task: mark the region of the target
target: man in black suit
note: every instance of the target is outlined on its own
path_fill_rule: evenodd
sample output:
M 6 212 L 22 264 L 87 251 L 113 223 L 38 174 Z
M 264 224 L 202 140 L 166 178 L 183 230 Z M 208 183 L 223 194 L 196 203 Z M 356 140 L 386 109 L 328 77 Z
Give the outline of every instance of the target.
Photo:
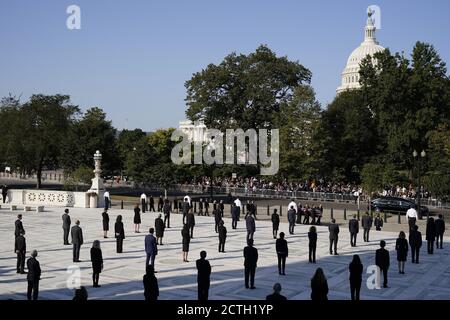
M 158 212 L 162 212 L 163 206 L 163 199 L 162 195 L 160 195 L 158 201 Z
M 69 245 L 69 243 L 68 239 L 71 222 L 71 219 L 69 215 L 69 209 L 66 208 L 62 217 L 63 225 L 62 223 L 63 233 L 63 241 L 64 245 Z
M 186 223 L 190 231 L 190 237 L 192 240 L 193 236 L 193 232 L 195 224 L 195 217 L 193 213 L 191 212 L 190 211 L 187 215 L 186 219 Z
M 171 208 L 171 204 L 169 200 L 167 199 L 165 199 L 163 207 L 164 221 L 164 226 L 168 228 L 170 228 L 170 222 Z
M 291 206 L 287 213 L 289 225 L 289 232 L 291 235 L 294 234 L 295 221 L 296 217 L 296 211 L 294 208 L 294 206 Z
M 236 229 L 237 227 L 237 222 L 239 218 L 239 208 L 234 202 L 231 207 L 232 225 L 232 229 Z
M 2 197 L 3 203 L 4 205 L 8 197 L 8 189 L 7 185 L 3 185 L 2 188 Z
M 247 238 L 247 242 L 249 239 L 253 239 L 254 233 L 256 230 L 255 219 L 254 219 L 252 214 L 250 213 L 246 219 Z
M 389 251 L 385 249 L 386 243 L 383 239 L 380 242 L 380 249 L 377 249 L 376 252 L 375 259 L 375 263 L 380 269 L 383 274 L 384 281 L 383 282 L 383 286 L 384 288 L 388 288 L 388 284 L 387 286 L 388 281 L 387 276 L 390 263 L 390 260 Z
M 362 218 L 362 225 L 364 232 L 363 236 L 364 240 L 364 242 L 369 242 L 369 233 L 373 223 L 372 218 L 367 211 L 364 216 Z
M 284 232 L 280 232 L 280 238 L 276 240 L 276 249 L 278 260 L 278 267 L 279 275 L 285 275 L 285 269 L 286 259 L 288 256 L 288 246 L 287 242 L 284 238 L 285 236 Z
M 359 231 L 359 224 L 357 218 L 356 220 L 356 215 L 353 215 L 353 218 L 349 220 L 349 226 L 350 238 L 350 242 L 352 247 L 356 247 L 356 243 L 357 235 Z
M 225 226 L 224 225 L 224 220 L 220 221 L 218 229 L 219 243 L 219 252 L 225 253 L 225 245 L 227 234 L 227 230 Z
M 22 214 L 18 214 L 17 219 L 15 222 L 15 237 L 18 237 L 22 231 L 24 231 L 23 225 L 21 219 L 22 221 Z
M 17 273 L 24 274 L 25 274 L 24 267 L 25 263 L 26 247 L 26 241 L 24 236 L 25 232 L 24 230 L 21 230 L 19 235 L 15 240 L 15 251 L 17 255 Z
M 41 276 L 41 270 L 39 262 L 36 258 L 38 254 L 36 250 L 32 250 L 31 256 L 27 261 L 28 274 L 27 277 L 28 286 L 27 291 L 27 299 L 30 300 L 38 300 L 39 285 L 39 281 Z
M 71 234 L 73 247 L 73 262 L 81 262 L 79 259 L 80 252 L 81 246 L 83 243 L 83 237 L 82 230 L 80 226 L 80 222 L 81 221 L 77 220 L 71 230 Z
M 248 246 L 245 247 L 243 252 L 244 256 L 245 278 L 245 286 L 246 288 L 255 289 L 254 282 L 255 274 L 257 265 L 258 255 L 258 251 L 257 249 L 253 247 L 253 239 L 249 239 L 248 242 Z M 250 287 L 249 284 L 249 279 L 250 281 Z
M 418 231 L 418 227 L 417 225 L 413 225 L 409 235 L 409 244 L 411 248 L 412 262 L 418 264 L 419 262 L 419 257 L 420 249 L 422 245 L 422 237 L 421 232 Z
M 332 248 L 334 248 L 334 255 L 338 255 L 337 251 L 337 247 L 339 230 L 339 225 L 337 224 L 335 219 L 332 219 L 331 222 L 332 222 L 329 226 L 329 237 L 330 243 L 329 248 L 330 254 L 333 254 Z
M 442 214 L 439 214 L 439 219 L 436 219 L 435 222 L 436 240 L 436 248 L 439 249 L 443 249 L 442 242 L 443 244 L 443 235 L 445 231 L 445 222 Z M 439 244 L 440 241 L 440 246 Z
M 271 217 L 273 233 L 274 240 L 275 239 L 277 238 L 278 229 L 279 231 L 280 218 L 277 212 L 277 209 L 274 209 L 274 211 Z
M 149 202 L 149 212 L 151 212 L 151 211 L 155 212 L 154 203 L 154 199 L 152 195 L 150 195 Z
M 266 300 L 269 301 L 284 301 L 288 299 L 284 296 L 280 294 L 281 290 L 281 285 L 278 283 L 276 283 L 273 287 L 273 294 L 266 296 Z
M 211 267 L 209 261 L 205 259 L 207 255 L 206 251 L 200 251 L 200 259 L 196 260 L 196 265 L 198 272 L 197 278 L 198 288 L 198 301 L 204 301 L 208 300 L 208 296 L 210 284 Z
M 219 209 L 217 208 L 213 210 L 213 213 L 215 221 L 215 232 L 218 233 L 218 229 L 221 221 L 222 221 L 222 217 Z

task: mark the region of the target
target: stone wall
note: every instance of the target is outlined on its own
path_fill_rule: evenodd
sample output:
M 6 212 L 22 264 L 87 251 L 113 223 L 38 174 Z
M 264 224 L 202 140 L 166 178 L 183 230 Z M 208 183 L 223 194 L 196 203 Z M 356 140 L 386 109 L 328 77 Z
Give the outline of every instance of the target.
M 8 190 L 8 198 L 7 202 L 15 204 L 38 205 L 57 207 L 68 207 L 89 208 L 89 198 L 85 192 L 59 191 L 53 190 L 10 189 L 12 190 Z M 0 194 L 1 203 L 3 202 L 2 195 Z

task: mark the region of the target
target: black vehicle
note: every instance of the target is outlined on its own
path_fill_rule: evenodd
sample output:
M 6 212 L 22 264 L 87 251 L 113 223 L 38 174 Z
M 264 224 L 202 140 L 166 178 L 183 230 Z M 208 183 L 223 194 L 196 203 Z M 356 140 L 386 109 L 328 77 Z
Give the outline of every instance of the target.
M 411 199 L 407 199 L 395 197 L 381 197 L 375 199 L 371 201 L 371 209 L 376 211 L 385 212 L 397 213 L 406 214 L 406 211 L 411 208 L 417 208 L 417 204 Z M 428 208 L 424 206 L 421 206 L 419 214 L 419 218 L 428 214 Z

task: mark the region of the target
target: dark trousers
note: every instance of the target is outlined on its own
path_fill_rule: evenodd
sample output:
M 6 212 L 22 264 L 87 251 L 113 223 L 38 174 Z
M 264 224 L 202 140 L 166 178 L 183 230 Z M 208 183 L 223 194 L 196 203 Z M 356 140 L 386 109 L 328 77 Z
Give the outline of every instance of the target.
M 249 288 L 249 281 L 250 283 L 250 287 L 254 287 L 254 282 L 255 276 L 256 266 L 245 266 L 245 287 L 248 288 Z
M 309 224 L 309 219 L 310 219 L 309 215 L 305 215 L 303 222 L 303 224 Z
M 149 207 L 149 211 L 151 212 L 151 211 L 155 212 L 155 208 L 153 203 L 151 203 Z
M 218 229 L 220 221 L 215 221 L 215 232 L 218 233 Z
M 441 234 L 436 235 L 436 248 L 441 248 L 442 250 L 443 246 L 443 233 L 439 233 Z
M 295 222 L 289 222 L 289 232 L 290 234 L 294 234 L 294 232 Z
M 417 262 L 418 264 L 419 260 L 419 257 L 420 247 L 415 247 L 411 246 L 411 253 L 412 259 L 412 263 Z
M 110 201 L 108 197 L 104 197 L 104 203 L 105 207 L 104 205 L 105 210 L 109 209 L 110 207 Z
M 123 251 L 123 239 L 124 241 L 123 237 L 120 237 L 120 236 L 116 238 L 116 252 L 118 253 L 122 253 Z
M 143 199 L 141 199 L 142 214 L 143 213 L 147 212 L 146 211 L 146 201 Z
M 170 214 L 166 214 L 164 218 L 164 225 L 165 227 L 170 228 Z
M 2 194 L 3 205 L 4 204 L 5 204 L 7 198 L 7 194 Z
M 355 300 L 359 301 L 360 299 L 360 298 L 361 280 L 350 280 L 351 299 L 351 300 Z
M 32 281 L 28 280 L 27 295 L 27 299 L 30 300 L 38 300 L 39 286 L 39 281 Z
M 219 237 L 219 252 L 225 252 L 225 239 L 220 239 Z
M 316 260 L 316 244 L 310 244 L 309 247 L 309 262 L 315 262 Z
M 413 227 L 416 223 L 416 218 L 408 218 L 409 229 L 410 231 L 414 228 Z
M 354 246 L 352 247 L 356 246 L 357 233 L 351 233 L 350 236 L 350 240 L 351 246 Z
M 381 272 L 383 275 L 383 286 L 386 287 L 388 282 L 388 268 L 380 268 Z
M 364 242 L 369 242 L 369 235 L 370 229 L 364 229 L 363 238 L 364 236 Z
M 99 279 L 99 275 L 101 274 L 97 273 L 93 273 L 92 277 L 93 281 L 93 284 L 94 286 L 98 286 Z
M 186 222 L 187 213 L 185 212 L 183 212 L 183 216 L 182 220 L 183 224 L 183 226 Z
M 432 241 L 427 241 L 427 248 L 428 254 L 433 254 L 434 248 L 434 240 L 430 240 Z
M 253 239 L 254 231 L 247 231 L 247 243 L 249 239 Z
M 279 253 L 277 254 L 278 258 L 278 270 L 280 275 L 285 273 L 286 255 L 287 254 L 281 254 Z
M 208 296 L 210 284 L 208 283 L 198 283 L 198 300 L 201 301 L 206 301 L 208 300 Z
M 318 216 L 316 223 L 316 225 L 320 225 L 321 223 L 321 217 L 323 216 Z
M 273 237 L 276 238 L 277 238 L 278 230 L 279 226 L 277 225 L 278 226 L 273 226 Z
M 24 272 L 25 258 L 25 251 L 19 251 L 17 254 L 17 271 L 20 272 Z
M 150 263 L 154 268 L 155 264 L 155 258 L 156 256 L 154 254 L 150 255 L 152 254 L 147 254 L 146 261 L 146 268 Z
M 67 228 L 63 228 L 63 240 L 64 244 L 69 244 L 68 238 L 69 236 L 69 229 Z
M 190 238 L 193 238 L 193 234 L 194 226 L 189 226 L 190 236 Z
M 73 244 L 73 262 L 75 262 L 79 260 L 80 251 L 81 247 L 81 245 L 77 244 Z
M 330 243 L 329 248 L 330 254 L 332 254 L 332 248 L 334 248 L 334 253 L 337 253 L 337 244 L 338 240 L 337 238 L 335 239 L 330 239 Z
M 237 218 L 232 218 L 232 229 L 236 229 L 237 227 Z

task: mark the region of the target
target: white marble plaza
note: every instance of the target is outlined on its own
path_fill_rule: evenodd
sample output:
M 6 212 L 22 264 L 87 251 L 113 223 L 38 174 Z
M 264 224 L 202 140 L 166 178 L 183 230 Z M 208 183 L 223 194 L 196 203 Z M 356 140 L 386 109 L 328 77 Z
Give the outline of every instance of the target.
M 374 262 L 374 254 L 380 240 L 385 239 L 391 252 L 391 267 L 389 271 L 389 289 L 369 290 L 365 284 L 368 275 L 364 274 L 361 299 L 450 299 L 450 249 L 449 238 L 445 237 L 444 250 L 436 250 L 434 255 L 427 255 L 425 240 L 421 253 L 421 264 L 413 265 L 407 260 L 405 276 L 398 274 L 396 256 L 393 249 L 397 233 L 371 231 L 371 243 L 362 243 L 362 232 L 358 236 L 358 247 L 352 248 L 349 244 L 349 237 L 346 226 L 341 226 L 341 235 L 338 248 L 340 256 L 329 256 L 328 251 L 328 231 L 326 226 L 318 227 L 319 236 L 317 254 L 317 264 L 308 264 L 307 234 L 308 226 L 301 225 L 296 227 L 294 236 L 287 236 L 290 250 L 286 268 L 286 276 L 278 276 L 274 241 L 271 235 L 271 224 L 267 221 L 257 221 L 257 230 L 255 234 L 255 246 L 260 251 L 255 283 L 257 290 L 249 290 L 244 288 L 243 259 L 242 254 L 246 234 L 244 220 L 239 221 L 238 230 L 232 230 L 230 220 L 225 218 L 228 234 L 225 253 L 217 253 L 218 242 L 212 217 L 196 217 L 196 224 L 189 254 L 189 263 L 182 263 L 181 246 L 181 215 L 172 214 L 172 228 L 166 230 L 164 240 L 165 245 L 160 247 L 156 262 L 157 276 L 160 288 L 160 299 L 196 299 L 197 291 L 195 262 L 201 250 L 206 250 L 212 267 L 210 299 L 264 299 L 275 282 L 280 282 L 283 288 L 282 293 L 290 299 L 310 299 L 310 279 L 318 266 L 324 269 L 330 289 L 329 299 L 349 299 L 348 266 L 354 252 L 360 255 L 365 268 Z M 153 226 L 157 213 L 142 213 L 141 234 L 133 233 L 133 212 L 129 210 L 110 210 L 111 230 L 117 215 L 122 213 L 126 230 L 126 238 L 124 242 L 124 254 L 115 253 L 115 238 L 103 239 L 102 234 L 101 209 L 87 209 L 71 208 L 70 213 L 73 222 L 77 219 L 81 220 L 85 241 L 80 254 L 81 263 L 75 264 L 81 268 L 82 284 L 87 287 L 90 299 L 143 299 L 142 277 L 145 265 L 144 238 L 149 227 Z M 72 299 L 73 290 L 67 288 L 66 281 L 68 277 L 67 268 L 72 265 L 72 246 L 63 246 L 61 222 L 62 208 L 47 208 L 44 213 L 24 212 L 23 223 L 26 233 L 28 255 L 32 249 L 38 249 L 43 278 L 40 283 L 40 299 Z M 18 213 L 0 209 L 0 299 L 26 299 L 26 275 L 16 274 L 16 256 L 14 252 L 14 222 Z M 100 277 L 101 288 L 92 288 L 89 251 L 95 239 L 101 240 L 104 260 L 104 269 Z M 287 224 L 281 223 L 280 229 L 287 234 Z

